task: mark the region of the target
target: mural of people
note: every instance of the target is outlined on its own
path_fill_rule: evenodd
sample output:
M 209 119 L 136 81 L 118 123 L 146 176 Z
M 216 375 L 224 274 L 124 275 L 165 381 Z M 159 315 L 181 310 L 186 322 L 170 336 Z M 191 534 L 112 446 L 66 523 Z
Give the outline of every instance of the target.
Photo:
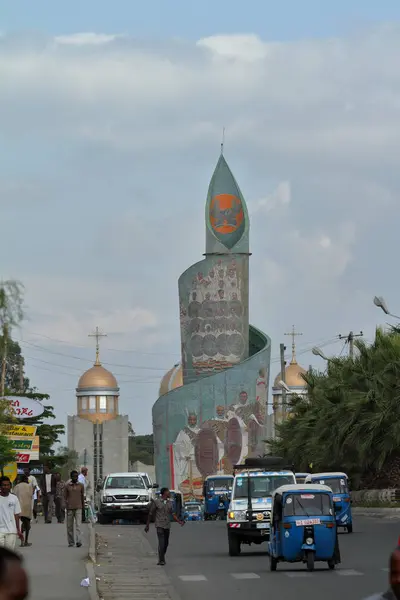
M 175 488 L 181 490 L 186 500 L 196 496 L 195 489 L 199 489 L 199 481 L 202 482 L 201 475 L 196 466 L 195 455 L 195 443 L 200 430 L 197 424 L 197 415 L 194 413 L 189 413 L 187 421 L 187 426 L 180 430 L 173 444 L 173 450 L 174 472 L 175 479 L 174 484 Z M 200 492 L 201 490 L 201 482 L 200 484 Z
M 200 316 L 201 304 L 197 299 L 197 292 L 193 291 L 195 292 L 192 292 L 192 300 L 189 304 L 188 309 L 188 314 L 190 318 L 196 318 Z

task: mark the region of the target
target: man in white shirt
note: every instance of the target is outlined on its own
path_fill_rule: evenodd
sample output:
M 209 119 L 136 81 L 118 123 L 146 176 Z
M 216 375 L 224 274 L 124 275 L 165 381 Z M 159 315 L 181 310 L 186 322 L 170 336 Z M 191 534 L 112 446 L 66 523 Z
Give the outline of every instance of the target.
M 86 467 L 81 467 L 81 472 L 78 477 L 78 482 L 82 484 L 84 487 L 84 494 L 85 502 L 89 501 L 89 497 L 90 483 L 88 477 L 88 468 Z M 83 510 L 82 513 L 82 523 L 86 522 L 85 510 Z
M 18 498 L 13 494 L 11 494 L 11 482 L 9 478 L 4 476 L 0 478 L 0 545 L 15 551 L 17 536 L 23 541 L 23 535 L 20 528 L 20 514 L 21 510 Z

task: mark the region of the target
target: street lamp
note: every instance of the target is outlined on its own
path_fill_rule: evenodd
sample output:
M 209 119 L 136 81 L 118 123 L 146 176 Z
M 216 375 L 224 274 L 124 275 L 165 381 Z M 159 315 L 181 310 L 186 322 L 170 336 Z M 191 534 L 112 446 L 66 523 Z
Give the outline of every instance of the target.
M 317 347 L 313 347 L 312 349 L 312 353 L 316 356 L 318 356 L 322 358 L 322 359 L 327 361 L 329 360 L 327 356 L 325 355 L 321 349 Z
M 279 386 L 288 393 L 290 394 L 291 392 L 290 388 L 287 385 L 283 380 L 280 380 L 278 383 Z
M 384 298 L 380 296 L 375 296 L 373 300 L 374 303 L 377 307 L 382 309 L 385 314 L 397 319 L 400 320 L 400 317 L 393 314 L 389 311 L 388 307 Z

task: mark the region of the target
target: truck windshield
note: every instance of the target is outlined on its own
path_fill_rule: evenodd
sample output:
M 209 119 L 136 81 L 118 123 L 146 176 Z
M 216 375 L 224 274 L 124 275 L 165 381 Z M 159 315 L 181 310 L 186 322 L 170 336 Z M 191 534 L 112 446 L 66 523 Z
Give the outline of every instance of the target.
M 348 488 L 346 479 L 338 477 L 339 478 L 323 478 L 315 480 L 311 483 L 325 485 L 331 488 L 332 492 L 338 494 L 348 494 Z
M 295 483 L 294 475 L 270 475 L 264 475 L 260 476 L 250 476 L 250 496 L 253 498 L 261 498 L 271 496 L 275 489 L 283 485 L 291 484 Z M 248 498 L 248 477 L 247 476 L 237 476 L 235 484 L 234 493 L 233 495 L 235 499 L 244 498 Z
M 284 516 L 328 516 L 333 514 L 330 497 L 328 494 L 319 493 L 319 494 L 306 493 L 302 494 L 291 494 L 286 497 L 284 503 Z
M 143 479 L 140 477 L 119 476 L 119 477 L 107 477 L 105 488 L 108 489 L 114 488 L 123 489 L 145 489 L 145 485 Z
M 207 480 L 207 486 L 209 491 L 228 491 L 232 490 L 233 484 L 233 478 L 219 478 L 217 479 L 211 479 Z

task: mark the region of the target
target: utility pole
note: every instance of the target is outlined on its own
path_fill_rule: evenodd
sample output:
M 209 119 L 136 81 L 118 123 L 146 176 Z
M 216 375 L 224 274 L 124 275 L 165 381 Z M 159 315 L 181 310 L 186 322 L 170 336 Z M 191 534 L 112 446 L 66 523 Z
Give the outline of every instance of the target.
M 20 393 L 24 393 L 24 360 L 22 356 L 20 356 L 19 361 L 19 383 Z
M 3 350 L 2 361 L 1 378 L 1 382 L 0 387 L 1 397 L 4 397 L 5 393 L 5 385 L 6 373 L 7 357 L 8 343 L 7 345 L 8 337 L 8 327 L 7 323 L 4 323 L 2 332 L 3 336 Z
M 286 384 L 285 373 L 285 367 L 286 367 L 284 354 L 286 349 L 286 347 L 282 342 L 280 345 L 280 351 L 281 373 L 281 378 L 282 382 Z M 283 414 L 286 414 L 286 390 L 283 386 L 282 389 L 282 410 Z
M 355 335 L 353 331 L 350 331 L 348 335 L 342 336 L 344 335 L 339 334 L 339 339 L 344 339 L 347 344 L 348 342 L 349 346 L 349 356 L 352 360 L 354 357 L 354 338 L 359 337 L 363 337 L 363 333 L 361 330 L 360 333 L 356 334 Z

